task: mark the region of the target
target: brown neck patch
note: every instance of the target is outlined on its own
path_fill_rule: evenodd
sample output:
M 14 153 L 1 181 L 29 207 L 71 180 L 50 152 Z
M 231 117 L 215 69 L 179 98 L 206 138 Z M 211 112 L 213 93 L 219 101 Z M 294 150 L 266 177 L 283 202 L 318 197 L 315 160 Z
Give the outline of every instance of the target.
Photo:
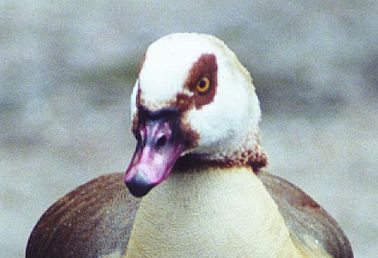
M 268 162 L 268 158 L 266 154 L 260 150 L 254 151 L 249 151 L 241 153 L 236 153 L 230 157 L 225 157 L 221 159 L 217 160 L 207 159 L 201 155 L 197 154 L 188 154 L 180 158 L 175 164 L 174 169 L 180 171 L 186 171 L 194 168 L 213 167 L 227 168 L 232 167 L 251 167 L 254 173 L 257 174 L 260 172 L 261 168 L 266 167 Z
M 259 133 L 255 133 L 256 141 L 253 147 L 249 149 L 237 150 L 231 153 L 221 155 L 216 158 L 209 157 L 205 155 L 199 154 L 190 154 L 185 155 L 178 160 L 175 165 L 175 169 L 180 171 L 184 171 L 189 170 L 194 168 L 213 167 L 227 168 L 230 167 L 251 167 L 254 173 L 258 174 L 260 170 L 268 165 L 268 158 L 267 154 L 263 151 L 260 145 L 259 138 Z

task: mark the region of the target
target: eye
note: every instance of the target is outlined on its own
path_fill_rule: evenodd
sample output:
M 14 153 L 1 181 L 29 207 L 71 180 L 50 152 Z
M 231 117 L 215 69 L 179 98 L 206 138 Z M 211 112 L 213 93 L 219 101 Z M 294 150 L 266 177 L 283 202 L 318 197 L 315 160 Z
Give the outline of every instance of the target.
M 195 89 L 198 93 L 203 94 L 209 91 L 210 87 L 210 80 L 208 76 L 203 76 L 196 84 Z

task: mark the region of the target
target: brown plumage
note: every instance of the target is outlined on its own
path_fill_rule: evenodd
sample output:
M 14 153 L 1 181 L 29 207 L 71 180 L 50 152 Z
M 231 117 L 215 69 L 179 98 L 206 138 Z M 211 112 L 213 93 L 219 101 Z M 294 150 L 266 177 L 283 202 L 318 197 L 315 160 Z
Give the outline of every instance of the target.
M 118 173 L 101 176 L 80 186 L 60 199 L 45 212 L 33 230 L 30 236 L 26 251 L 26 257 L 96 257 L 115 252 L 124 253 L 132 226 L 135 214 L 140 200 L 132 196 L 128 191 L 123 183 L 122 174 Z

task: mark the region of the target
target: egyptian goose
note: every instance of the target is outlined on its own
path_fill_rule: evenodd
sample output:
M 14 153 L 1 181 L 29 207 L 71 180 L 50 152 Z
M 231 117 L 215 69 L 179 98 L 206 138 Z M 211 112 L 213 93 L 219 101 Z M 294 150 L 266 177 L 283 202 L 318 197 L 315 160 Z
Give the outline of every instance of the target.
M 131 97 L 132 130 L 137 140 L 136 150 L 124 177 L 119 173 L 101 176 L 77 188 L 59 200 L 44 213 L 31 234 L 26 251 L 26 257 L 353 257 L 350 243 L 335 220 L 310 197 L 298 188 L 283 179 L 261 171 L 267 162 L 267 156 L 260 147 L 258 122 L 260 118 L 259 102 L 249 73 L 238 60 L 234 53 L 220 40 L 212 36 L 192 33 L 178 33 L 163 37 L 149 46 Z

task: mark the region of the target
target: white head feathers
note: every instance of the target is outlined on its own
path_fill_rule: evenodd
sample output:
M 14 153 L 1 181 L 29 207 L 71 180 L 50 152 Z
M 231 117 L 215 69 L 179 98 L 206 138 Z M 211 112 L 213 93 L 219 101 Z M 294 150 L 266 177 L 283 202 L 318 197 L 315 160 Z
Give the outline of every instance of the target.
M 244 153 L 253 153 L 258 146 L 258 123 L 260 119 L 260 111 L 259 102 L 249 73 L 240 63 L 235 55 L 221 40 L 209 35 L 190 33 L 177 33 L 165 36 L 152 43 L 147 50 L 143 65 L 133 91 L 131 105 L 132 115 L 134 119 L 137 112 L 137 102 L 142 101 L 144 106 L 152 111 L 172 107 L 172 103 L 178 103 L 178 96 L 184 96 L 188 98 L 194 98 L 195 92 L 191 90 L 190 82 L 196 75 L 195 80 L 215 71 L 215 78 L 212 86 L 216 88 L 213 97 L 207 101 L 200 100 L 201 105 L 190 105 L 183 111 L 182 122 L 198 135 L 197 144 L 185 152 L 199 154 L 210 159 L 232 159 L 232 156 Z M 206 68 L 209 62 L 214 62 L 212 70 Z

